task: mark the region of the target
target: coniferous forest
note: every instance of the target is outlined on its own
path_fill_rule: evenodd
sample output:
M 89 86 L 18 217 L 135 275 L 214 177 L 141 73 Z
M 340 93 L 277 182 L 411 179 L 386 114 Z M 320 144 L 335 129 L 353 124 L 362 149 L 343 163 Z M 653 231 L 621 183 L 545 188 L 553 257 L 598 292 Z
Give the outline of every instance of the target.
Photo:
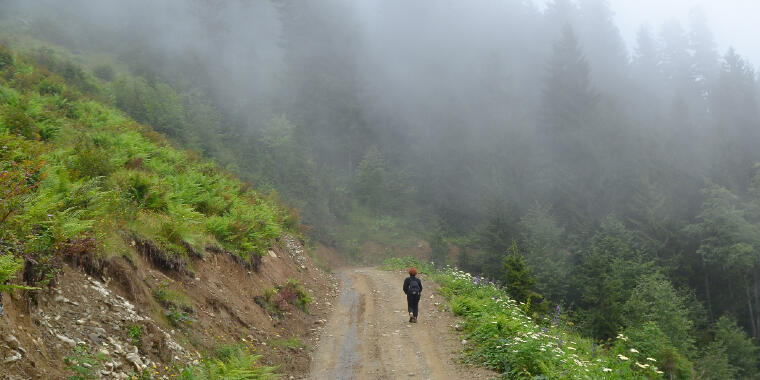
M 642 26 L 633 45 L 624 42 L 606 0 L 551 0 L 544 8 L 527 1 L 253 1 L 0 1 L 0 44 L 17 49 L 100 101 L 113 105 L 134 119 L 166 135 L 175 144 L 210 158 L 262 191 L 274 193 L 300 212 L 300 220 L 311 239 L 360 258 L 362 244 L 372 240 L 389 245 L 426 240 L 436 265 L 450 265 L 506 283 L 530 303 L 534 315 L 551 314 L 559 304 L 565 319 L 584 336 L 604 341 L 622 332 L 668 361 L 659 365 L 673 378 L 759 378 L 760 288 L 760 88 L 756 66 L 735 49 L 719 50 L 708 26 L 709 15 L 694 9 L 688 23 Z

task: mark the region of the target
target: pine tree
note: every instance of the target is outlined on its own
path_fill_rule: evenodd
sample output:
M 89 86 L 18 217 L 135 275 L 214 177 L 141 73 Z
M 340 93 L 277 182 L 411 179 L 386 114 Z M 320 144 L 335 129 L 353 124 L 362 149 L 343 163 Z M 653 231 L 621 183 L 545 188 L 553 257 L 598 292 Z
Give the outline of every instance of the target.
M 709 88 L 716 77 L 719 69 L 718 58 L 718 54 L 716 50 L 716 45 L 712 33 L 707 24 L 707 20 L 705 15 L 700 9 L 696 8 L 690 12 L 690 32 L 688 36 L 689 40 L 690 49 L 693 53 L 693 64 L 692 66 L 696 81 L 698 86 L 705 95 L 709 91 Z
M 760 107 L 758 103 L 759 96 L 755 88 L 755 70 L 730 47 L 724 57 L 719 76 L 711 93 L 712 124 L 710 132 L 711 176 L 715 181 L 734 190 L 742 190 L 747 187 L 747 180 L 754 164 L 760 160 L 760 154 L 755 146 L 760 139 L 760 131 L 757 127 L 760 123 Z
M 539 147 L 538 152 L 540 159 L 538 176 L 550 193 L 546 197 L 554 202 L 553 207 L 561 220 L 574 230 L 582 230 L 590 221 L 588 205 L 583 201 L 597 173 L 594 152 L 589 148 L 593 146 L 594 131 L 592 121 L 596 114 L 597 95 L 590 85 L 588 64 L 583 56 L 572 28 L 566 25 L 563 35 L 556 43 L 548 65 L 548 72 L 545 80 L 539 119 Z
M 628 68 L 628 57 L 622 37 L 614 21 L 614 14 L 606 0 L 579 0 L 580 19 L 578 24 L 579 32 L 579 38 L 586 54 L 591 70 L 591 77 L 595 87 L 606 92 L 621 95 L 627 86 L 626 79 Z
M 526 303 L 537 294 L 534 292 L 535 280 L 522 255 L 516 242 L 513 241 L 506 251 L 506 255 L 503 260 L 503 276 L 506 289 L 510 296 L 518 302 Z
M 569 255 L 562 245 L 562 238 L 565 230 L 559 226 L 549 207 L 536 204 L 520 219 L 520 227 L 522 231 L 522 245 L 525 250 L 525 257 L 536 277 L 538 291 L 548 299 L 554 302 L 559 302 L 564 299 L 568 290 L 568 276 L 570 269 Z

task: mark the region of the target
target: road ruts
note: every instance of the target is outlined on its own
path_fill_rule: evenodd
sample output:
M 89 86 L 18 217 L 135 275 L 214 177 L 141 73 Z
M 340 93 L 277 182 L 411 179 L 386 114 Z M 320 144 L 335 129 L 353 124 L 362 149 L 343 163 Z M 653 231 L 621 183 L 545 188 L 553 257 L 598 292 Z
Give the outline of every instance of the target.
M 459 339 L 450 327 L 454 318 L 447 312 L 438 310 L 432 303 L 442 301 L 437 294 L 431 297 L 433 285 L 425 283 L 420 309 L 420 323 L 409 324 L 405 296 L 401 290 L 405 273 L 383 271 L 372 268 L 351 268 L 338 271 L 342 290 L 335 308 L 321 336 L 319 345 L 313 357 L 310 379 L 319 380 L 378 379 L 490 379 L 494 374 L 482 369 L 467 367 L 455 362 L 459 355 Z

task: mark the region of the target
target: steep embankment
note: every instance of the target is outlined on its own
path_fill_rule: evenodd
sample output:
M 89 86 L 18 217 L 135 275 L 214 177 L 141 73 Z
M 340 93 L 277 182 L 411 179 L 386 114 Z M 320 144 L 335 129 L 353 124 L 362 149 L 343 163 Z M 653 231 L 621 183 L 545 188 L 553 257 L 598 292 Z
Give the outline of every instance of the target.
M 5 299 L 5 314 L 0 320 L 0 326 L 5 342 L 0 348 L 5 362 L 0 377 L 45 379 L 62 378 L 75 374 L 77 367 L 65 361 L 67 357 L 92 366 L 79 368 L 93 375 L 100 373 L 103 378 L 125 378 L 140 374 L 154 378 L 179 374 L 189 364 L 196 363 L 223 350 L 244 346 L 253 353 L 264 355 L 258 363 L 279 366 L 277 372 L 300 377 L 309 370 L 310 351 L 317 335 L 311 329 L 315 320 L 326 318 L 333 289 L 333 277 L 314 266 L 304 254 L 299 241 L 285 235 L 282 245 L 276 245 L 271 254 L 263 258 L 258 272 L 249 271 L 229 255 L 209 253 L 205 258 L 193 262 L 196 277 L 161 271 L 140 255 L 135 262 L 117 258 L 103 276 L 93 277 L 70 265 L 63 265 L 57 277 L 57 285 L 38 295 L 37 305 L 30 306 L 23 295 Z M 291 304 L 282 304 L 282 317 L 270 313 L 253 301 L 271 289 L 285 284 L 291 278 L 299 279 L 312 298 L 320 300 L 309 305 L 309 315 Z M 155 296 L 154 283 L 165 293 L 185 294 L 186 320 L 174 325 Z
M 180 375 L 191 380 L 239 369 L 263 374 L 272 370 L 261 365 L 280 365 L 279 372 L 297 375 L 307 371 L 313 322 L 326 314 L 335 280 L 315 266 L 305 254 L 297 232 L 297 215 L 273 198 L 256 192 L 213 164 L 175 148 L 148 127 L 139 125 L 108 105 L 93 99 L 84 88 L 97 88 L 99 82 L 79 67 L 66 63 L 56 68 L 66 79 L 0 46 L 0 271 L 1 310 L 0 377 L 12 379 L 93 378 L 167 378 Z

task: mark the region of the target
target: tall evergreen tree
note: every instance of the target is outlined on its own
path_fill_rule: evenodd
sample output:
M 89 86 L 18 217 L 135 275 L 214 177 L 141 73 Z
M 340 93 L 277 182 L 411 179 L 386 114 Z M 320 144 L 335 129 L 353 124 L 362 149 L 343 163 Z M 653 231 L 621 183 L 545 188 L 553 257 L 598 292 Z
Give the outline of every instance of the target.
M 581 228 L 589 222 L 587 211 L 581 201 L 594 172 L 593 155 L 588 146 L 589 130 L 587 129 L 594 114 L 597 101 L 597 95 L 591 86 L 588 65 L 580 49 L 575 34 L 570 26 L 566 26 L 560 39 L 555 43 L 553 53 L 549 61 L 547 76 L 545 80 L 539 120 L 539 151 L 544 160 L 539 175 L 547 181 L 545 185 L 550 191 L 546 199 L 551 199 L 560 218 L 570 224 L 572 228 Z

